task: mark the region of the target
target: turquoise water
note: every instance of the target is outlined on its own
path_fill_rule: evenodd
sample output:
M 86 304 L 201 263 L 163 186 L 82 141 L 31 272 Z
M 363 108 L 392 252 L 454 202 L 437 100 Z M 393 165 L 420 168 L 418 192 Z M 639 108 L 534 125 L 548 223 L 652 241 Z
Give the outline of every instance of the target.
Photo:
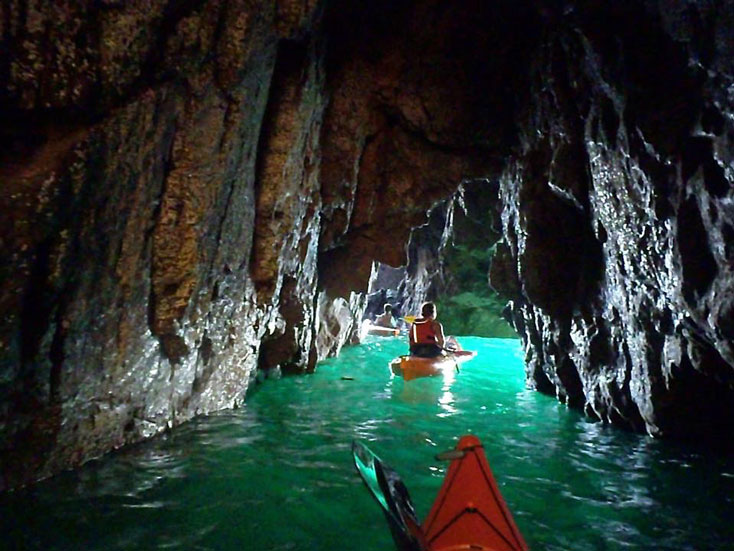
M 483 440 L 487 457 L 518 525 L 533 550 L 734 550 L 734 460 L 730 455 L 654 440 L 594 423 L 545 396 L 526 390 L 518 340 L 461 338 L 464 348 L 480 351 L 477 358 L 465 364 L 453 380 L 434 378 L 406 382 L 390 377 L 386 362 L 406 349 L 398 338 L 378 339 L 344 350 L 341 357 L 323 362 L 314 375 L 264 382 L 250 397 L 244 408 L 192 422 L 152 441 L 118 452 L 25 490 L 0 496 L 0 550 L 335 550 L 386 551 L 394 548 L 383 516 L 355 473 L 350 454 L 351 441 L 360 437 L 403 477 L 421 519 L 425 516 L 440 485 L 446 464 L 435 460 L 433 455 L 452 447 L 461 434 L 474 433 Z

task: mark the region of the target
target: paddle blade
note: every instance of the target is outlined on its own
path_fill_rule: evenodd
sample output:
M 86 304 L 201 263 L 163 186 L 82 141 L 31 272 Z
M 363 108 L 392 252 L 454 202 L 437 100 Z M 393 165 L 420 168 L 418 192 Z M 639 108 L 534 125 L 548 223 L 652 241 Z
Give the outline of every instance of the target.
M 354 441 L 352 447 L 353 460 L 358 473 L 371 494 L 385 511 L 389 511 L 386 496 L 378 481 L 376 465 L 381 462 L 379 458 L 361 442 Z
M 406 487 L 396 472 L 381 461 L 367 446 L 355 440 L 351 448 L 356 469 L 370 492 L 380 505 L 387 521 L 395 544 L 399 551 L 427 551 L 424 538 L 421 530 L 409 495 Z
M 496 483 L 479 440 L 473 436 L 463 436 L 456 447 L 457 454 L 453 457 L 438 495 L 422 527 L 430 549 L 436 551 L 455 549 L 482 549 L 496 551 L 527 551 L 528 547 L 518 529 Z

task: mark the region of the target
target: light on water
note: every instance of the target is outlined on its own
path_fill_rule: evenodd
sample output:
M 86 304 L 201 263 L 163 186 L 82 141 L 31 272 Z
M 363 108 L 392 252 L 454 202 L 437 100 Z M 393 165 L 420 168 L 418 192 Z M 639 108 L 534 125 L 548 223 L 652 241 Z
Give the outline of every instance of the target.
M 252 394 L 244 408 L 191 422 L 163 437 L 127 449 L 27 489 L 0 496 L 4 548 L 23 550 L 155 550 L 388 550 L 394 548 L 384 519 L 353 468 L 350 451 L 353 438 L 362 439 L 403 477 L 421 519 L 426 515 L 448 464 L 435 459 L 436 454 L 453 447 L 460 435 L 473 432 L 483 441 L 488 459 L 517 523 L 532 550 L 734 550 L 734 461 L 730 456 L 688 448 L 607 427 L 566 409 L 553 399 L 525 389 L 519 341 L 502 339 L 460 338 L 464 348 L 478 350 L 480 355 L 451 376 L 406 382 L 390 376 L 387 361 L 405 351 L 405 343 L 398 338 L 377 339 L 345 350 L 339 358 L 323 362 L 314 375 L 265 382 Z

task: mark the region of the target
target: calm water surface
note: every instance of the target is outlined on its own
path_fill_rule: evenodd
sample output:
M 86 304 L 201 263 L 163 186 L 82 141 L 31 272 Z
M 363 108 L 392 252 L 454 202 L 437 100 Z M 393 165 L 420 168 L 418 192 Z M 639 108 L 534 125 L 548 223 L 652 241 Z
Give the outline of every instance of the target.
M 452 380 L 435 378 L 406 382 L 390 377 L 386 362 L 406 349 L 402 339 L 379 339 L 344 350 L 339 358 L 323 362 L 315 375 L 264 382 L 251 396 L 244 408 L 192 422 L 161 438 L 110 455 L 28 489 L 0 496 L 0 550 L 334 550 L 389 551 L 393 547 L 383 516 L 356 476 L 349 451 L 353 438 L 362 439 L 403 477 L 420 517 L 425 516 L 440 485 L 447 464 L 434 460 L 435 453 L 451 448 L 461 434 L 473 433 L 482 438 L 487 456 L 518 525 L 532 550 L 734 550 L 734 460 L 731 455 L 661 442 L 594 423 L 545 396 L 525 389 L 519 340 L 460 338 L 465 348 L 480 351 Z

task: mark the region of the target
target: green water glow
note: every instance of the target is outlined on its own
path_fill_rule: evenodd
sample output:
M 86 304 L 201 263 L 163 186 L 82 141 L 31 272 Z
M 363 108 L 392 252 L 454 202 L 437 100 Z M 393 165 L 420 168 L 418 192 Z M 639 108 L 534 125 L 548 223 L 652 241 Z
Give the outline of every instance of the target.
M 378 339 L 344 350 L 339 358 L 323 362 L 314 375 L 265 382 L 250 397 L 244 408 L 197 420 L 152 441 L 123 450 L 27 489 L 0 496 L 2 549 L 23 550 L 337 550 L 385 551 L 394 548 L 384 519 L 354 470 L 350 453 L 352 439 L 362 439 L 404 478 L 420 518 L 424 518 L 440 485 L 447 464 L 434 460 L 434 454 L 453 447 L 460 434 L 473 433 L 482 438 L 487 456 L 505 498 L 532 550 L 734 550 L 734 460 L 731 455 L 691 448 L 617 430 L 589 420 L 547 397 L 525 389 L 520 347 L 518 340 L 460 338 L 465 348 L 480 351 L 453 380 L 434 378 L 406 382 L 389 377 L 387 361 L 406 350 L 402 339 Z

